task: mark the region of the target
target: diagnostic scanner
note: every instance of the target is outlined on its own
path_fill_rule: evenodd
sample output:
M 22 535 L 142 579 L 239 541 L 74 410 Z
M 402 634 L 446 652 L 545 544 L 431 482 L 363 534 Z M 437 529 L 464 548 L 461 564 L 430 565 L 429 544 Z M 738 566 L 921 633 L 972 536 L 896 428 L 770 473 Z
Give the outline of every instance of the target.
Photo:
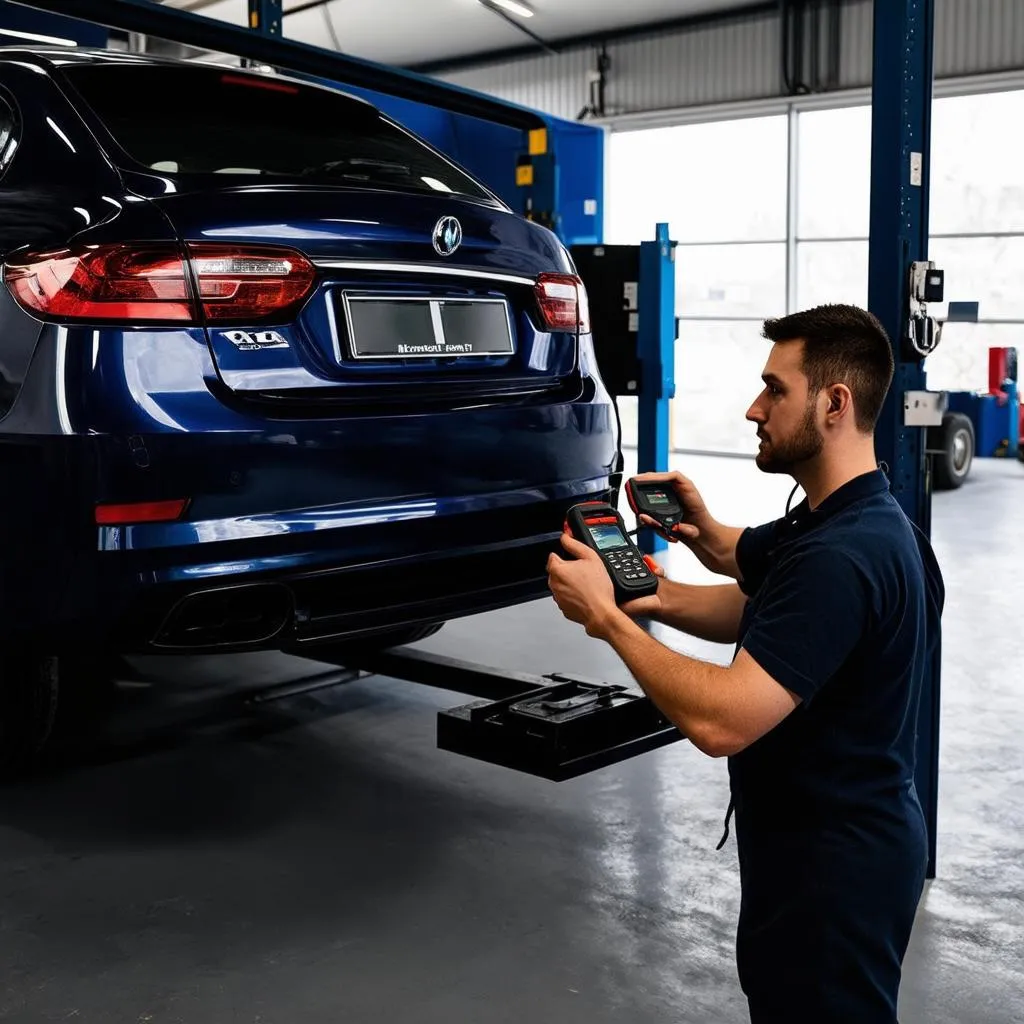
M 657 592 L 659 582 L 647 559 L 630 539 L 624 522 L 616 509 L 605 502 L 589 502 L 572 506 L 566 514 L 564 530 L 599 554 L 614 584 L 617 604 Z
M 629 478 L 625 487 L 627 499 L 631 509 L 638 517 L 642 514 L 655 521 L 662 532 L 667 536 L 671 536 L 673 528 L 684 520 L 684 510 L 672 486 L 668 482 L 646 481 L 639 481 L 635 478 Z

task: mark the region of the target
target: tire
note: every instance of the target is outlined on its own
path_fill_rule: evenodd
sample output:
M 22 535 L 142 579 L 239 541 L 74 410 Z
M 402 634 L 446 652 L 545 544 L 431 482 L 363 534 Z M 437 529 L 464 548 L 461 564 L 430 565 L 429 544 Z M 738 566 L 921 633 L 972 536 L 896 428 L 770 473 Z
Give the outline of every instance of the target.
M 940 450 L 935 457 L 934 472 L 935 490 L 950 490 L 959 488 L 967 478 L 973 461 L 975 446 L 975 435 L 972 421 L 963 413 L 950 413 L 944 418 L 936 448 Z
M 0 776 L 5 778 L 22 774 L 36 764 L 53 731 L 58 701 L 58 674 L 57 659 L 29 651 L 20 650 L 5 654 L 0 664 Z
M 392 628 L 381 632 L 346 640 L 313 645 L 305 645 L 300 649 L 292 649 L 286 652 L 314 660 L 343 664 L 355 655 L 364 655 L 416 643 L 436 634 L 445 625 L 441 623 L 436 623 Z

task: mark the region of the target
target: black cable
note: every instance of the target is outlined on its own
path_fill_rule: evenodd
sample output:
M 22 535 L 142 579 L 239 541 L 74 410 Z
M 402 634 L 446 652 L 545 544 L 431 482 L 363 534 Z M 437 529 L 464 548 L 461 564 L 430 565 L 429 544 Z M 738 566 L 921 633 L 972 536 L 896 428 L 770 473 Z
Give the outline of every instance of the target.
M 790 514 L 790 507 L 793 503 L 793 496 L 797 493 L 800 488 L 800 484 L 795 482 L 789 496 L 785 501 L 785 513 L 786 515 Z
M 827 77 L 827 88 L 832 89 L 838 88 L 840 80 L 841 48 L 841 23 L 842 17 L 841 0 L 831 0 L 829 7 L 829 73 Z
M 790 0 L 780 0 L 780 30 L 781 52 L 780 57 L 781 73 L 785 92 L 789 95 L 793 94 L 793 85 L 789 67 L 790 39 Z
M 810 37 L 810 92 L 822 92 L 820 40 L 820 0 L 810 0 L 811 18 Z
M 555 56 L 559 55 L 559 51 L 540 36 L 533 32 L 505 11 L 493 4 L 492 0 L 479 0 L 480 4 L 487 10 L 500 17 L 513 27 L 529 37 L 541 47 L 550 55 Z

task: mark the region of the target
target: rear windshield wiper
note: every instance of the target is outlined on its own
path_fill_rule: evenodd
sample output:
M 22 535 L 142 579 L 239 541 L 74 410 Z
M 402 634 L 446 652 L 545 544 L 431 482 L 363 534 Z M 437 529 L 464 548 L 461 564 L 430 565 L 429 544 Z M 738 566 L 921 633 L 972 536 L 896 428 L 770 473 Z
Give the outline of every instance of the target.
M 405 164 L 373 158 L 348 157 L 305 167 L 300 173 L 304 176 L 320 174 L 337 174 L 343 177 L 370 177 L 376 171 L 406 177 L 412 177 L 411 168 Z

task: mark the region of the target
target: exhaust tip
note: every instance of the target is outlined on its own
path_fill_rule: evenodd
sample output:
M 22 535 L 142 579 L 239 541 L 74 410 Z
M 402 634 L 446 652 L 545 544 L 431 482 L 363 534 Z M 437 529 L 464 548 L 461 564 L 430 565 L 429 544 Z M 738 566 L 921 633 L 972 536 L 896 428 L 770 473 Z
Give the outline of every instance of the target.
M 159 648 L 199 650 L 212 648 L 253 646 L 267 643 L 282 632 L 294 616 L 291 592 L 281 584 L 253 584 L 204 591 L 184 597 L 171 609 L 151 641 L 152 646 Z

